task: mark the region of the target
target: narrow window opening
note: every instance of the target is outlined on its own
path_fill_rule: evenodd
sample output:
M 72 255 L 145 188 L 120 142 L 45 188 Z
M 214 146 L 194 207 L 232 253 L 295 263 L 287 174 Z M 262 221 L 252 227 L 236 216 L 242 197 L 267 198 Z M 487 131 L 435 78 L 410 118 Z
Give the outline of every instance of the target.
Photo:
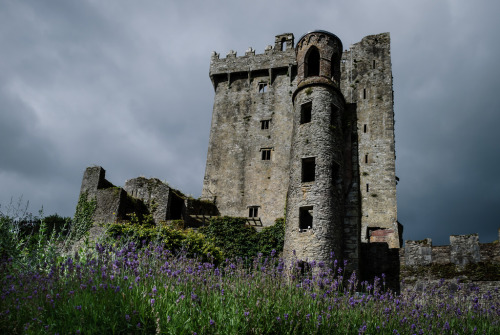
M 302 105 L 301 106 L 301 115 L 300 124 L 308 123 L 311 122 L 312 116 L 312 102 L 309 102 Z
M 302 161 L 302 181 L 303 183 L 307 182 L 311 182 L 315 181 L 315 157 L 311 157 L 309 158 L 303 158 Z
M 369 192 L 369 185 L 367 182 L 366 187 L 366 192 Z
M 376 67 L 376 62 L 377 61 L 373 60 L 373 69 L 377 68 Z
M 366 154 L 365 157 L 365 163 L 368 163 L 368 154 Z
M 363 89 L 363 99 L 366 99 L 366 89 Z
M 334 161 L 332 168 L 332 182 L 336 185 L 339 177 L 339 175 L 340 165 L 335 162 Z
M 305 78 L 313 76 L 319 76 L 320 70 L 320 55 L 318 49 L 315 47 L 311 47 L 309 50 L 305 60 L 304 76 Z
M 271 149 L 261 149 L 261 154 L 262 160 L 270 160 L 271 158 Z
M 260 206 L 249 206 L 249 213 L 248 217 L 253 218 L 259 217 L 258 216 L 258 207 Z
M 269 129 L 270 120 L 261 120 L 261 128 L 262 130 L 266 130 Z
M 364 133 L 368 132 L 367 131 L 367 126 L 368 125 L 364 124 Z
M 300 208 L 299 217 L 299 229 L 301 232 L 312 228 L 313 226 L 313 206 L 308 206 L 306 207 L 302 207 Z
M 268 89 L 268 87 L 267 83 L 265 83 L 261 82 L 260 84 L 259 82 L 259 93 L 266 93 Z
M 337 126 L 338 124 L 339 112 L 339 108 L 336 106 L 332 104 L 331 105 L 331 123 L 329 123 L 333 126 Z
M 285 51 L 286 49 L 286 38 L 282 38 L 281 43 L 281 51 Z

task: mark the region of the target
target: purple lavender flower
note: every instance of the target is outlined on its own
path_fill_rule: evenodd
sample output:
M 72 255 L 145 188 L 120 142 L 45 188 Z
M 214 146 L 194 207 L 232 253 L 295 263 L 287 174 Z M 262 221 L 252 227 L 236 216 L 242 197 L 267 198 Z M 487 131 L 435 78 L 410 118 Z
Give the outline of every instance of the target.
M 210 319 L 209 324 L 210 322 L 210 326 L 215 326 L 215 321 L 212 319 Z
M 130 315 L 126 314 L 125 317 L 126 321 L 130 321 L 131 317 L 130 319 Z

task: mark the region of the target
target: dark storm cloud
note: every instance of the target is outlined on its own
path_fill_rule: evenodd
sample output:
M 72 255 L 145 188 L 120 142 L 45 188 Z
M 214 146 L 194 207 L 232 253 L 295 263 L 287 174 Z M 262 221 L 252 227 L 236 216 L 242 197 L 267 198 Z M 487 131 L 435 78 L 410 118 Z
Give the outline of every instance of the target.
M 500 121 L 496 98 L 500 75 L 497 60 L 500 56 L 497 40 L 499 3 L 460 1 L 307 1 L 219 1 L 215 3 L 204 1 L 85 1 L 7 1 L 0 2 L 0 144 L 0 204 L 23 193 L 36 211 L 43 203 L 47 212 L 72 216 L 84 167 L 94 164 L 104 166 L 109 180 L 121 186 L 126 179 L 142 175 L 163 179 L 186 192 L 198 196 L 201 190 L 213 101 L 213 90 L 208 75 L 211 50 L 216 50 L 223 58 L 232 48 L 241 56 L 250 45 L 261 54 L 266 46 L 274 43 L 274 35 L 290 31 L 298 37 L 311 29 L 331 30 L 342 39 L 345 49 L 366 35 L 390 31 L 395 96 L 397 175 L 402 179 L 398 186 L 398 217 L 405 226 L 405 239 L 433 238 L 435 243 L 447 243 L 448 235 L 479 232 L 481 241 L 493 240 L 499 224 L 495 211 L 499 206 L 500 177 L 498 173 L 500 133 L 496 129 Z

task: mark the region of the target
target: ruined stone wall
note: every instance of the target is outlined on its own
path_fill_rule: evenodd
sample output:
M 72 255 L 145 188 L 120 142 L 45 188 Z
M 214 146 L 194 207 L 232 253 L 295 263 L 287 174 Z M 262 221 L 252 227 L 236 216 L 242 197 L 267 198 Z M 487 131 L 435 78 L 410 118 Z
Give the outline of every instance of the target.
M 391 229 L 392 233 L 385 238 L 391 248 L 396 248 L 400 246 L 397 219 L 395 160 L 393 93 L 392 89 L 392 71 L 390 51 L 390 38 L 389 33 L 367 36 L 344 52 L 342 58 L 342 66 L 341 89 L 348 103 L 357 103 L 357 124 L 359 140 L 358 145 L 359 157 L 361 204 L 362 213 L 361 224 L 361 241 L 367 243 L 370 238 L 370 230 Z
M 450 245 L 440 246 L 433 246 L 430 238 L 419 241 L 406 240 L 405 247 L 400 253 L 402 257 L 402 265 L 409 266 L 422 266 L 434 264 L 439 265 L 448 264 L 452 264 L 463 267 L 469 264 L 479 263 L 479 262 L 500 264 L 500 243 L 496 242 L 483 244 L 479 242 L 479 238 L 478 234 L 472 234 L 468 235 L 450 235 Z
M 127 180 L 123 188 L 115 186 L 105 179 L 105 170 L 101 167 L 88 167 L 84 173 L 80 194 L 87 194 L 88 200 L 95 199 L 97 205 L 93 218 L 94 222 L 103 223 L 108 223 L 126 220 L 130 220 L 130 214 L 134 213 L 140 216 L 151 214 L 155 223 L 170 220 L 185 220 L 188 226 L 196 220 L 195 216 L 208 216 L 219 215 L 216 206 L 211 202 L 187 197 L 179 191 L 172 188 L 155 177 L 150 179 L 142 177 Z
M 214 84 L 215 94 L 207 161 L 202 195 L 203 199 L 214 200 L 221 214 L 230 216 L 249 217 L 250 207 L 257 208 L 257 218 L 265 227 L 274 224 L 275 219 L 284 216 L 289 174 L 289 161 L 292 126 L 292 102 L 291 95 L 295 85 L 295 59 L 292 34 L 276 36 L 275 48 L 269 46 L 263 54 L 255 55 L 255 51 L 249 49 L 245 56 L 238 57 L 232 52 L 225 58 L 220 59 L 217 53 L 213 55 L 210 67 L 210 76 Z M 285 51 L 280 48 L 283 37 L 285 41 Z
M 457 281 L 464 284 L 478 286 L 481 292 L 485 293 L 493 287 L 500 288 L 500 243 L 496 242 L 483 244 L 479 243 L 479 238 L 477 234 L 470 235 L 450 235 L 450 245 L 442 246 L 432 246 L 432 242 L 429 238 L 419 241 L 405 241 L 405 249 L 400 249 L 401 280 L 405 289 L 425 290 L 442 281 L 458 289 Z
M 170 195 L 171 191 L 169 186 L 156 178 L 149 179 L 144 177 L 133 178 L 125 182 L 124 189 L 128 194 L 134 198 L 142 200 L 152 214 L 155 222 L 166 221 L 168 218 L 169 201 L 171 201 Z

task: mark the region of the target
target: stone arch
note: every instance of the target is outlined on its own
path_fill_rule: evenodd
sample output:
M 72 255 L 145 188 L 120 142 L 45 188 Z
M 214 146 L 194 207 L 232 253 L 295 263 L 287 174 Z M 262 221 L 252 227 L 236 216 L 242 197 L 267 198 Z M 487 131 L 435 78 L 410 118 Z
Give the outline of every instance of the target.
M 311 46 L 307 52 L 307 53 L 304 59 L 304 78 L 315 76 L 319 76 L 320 74 L 320 54 L 319 50 L 315 46 Z

